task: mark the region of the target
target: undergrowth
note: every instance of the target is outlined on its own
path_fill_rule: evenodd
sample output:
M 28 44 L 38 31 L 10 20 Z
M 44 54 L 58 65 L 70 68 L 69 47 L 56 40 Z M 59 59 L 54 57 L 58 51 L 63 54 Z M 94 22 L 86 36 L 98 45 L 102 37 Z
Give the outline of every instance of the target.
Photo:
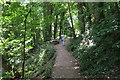
M 80 67 L 79 71 L 82 75 L 96 77 L 111 77 L 111 78 L 115 77 L 119 78 L 120 76 L 120 63 L 119 65 L 120 57 L 120 34 L 120 26 L 116 25 L 119 23 L 113 19 L 115 18 L 111 16 L 112 17 L 106 18 L 97 25 L 92 25 L 92 32 L 88 34 L 85 32 L 84 36 L 83 36 L 81 41 L 80 39 L 81 37 L 77 39 L 71 40 L 67 47 L 67 48 L 70 52 L 71 50 L 74 57 L 79 59 L 80 61 Z
M 32 79 L 34 80 L 36 78 L 42 79 L 46 79 L 51 78 L 52 69 L 55 59 L 55 57 L 54 52 L 55 54 L 54 46 L 51 44 L 47 44 L 45 43 L 43 44 L 36 48 L 36 49 L 33 53 L 33 50 L 31 53 L 27 53 L 26 55 L 25 68 L 24 67 L 25 72 L 24 73 L 25 79 Z M 2 80 L 3 80 L 13 79 L 14 77 L 12 72 L 7 72 L 3 74 L 4 79 L 2 77 Z M 17 60 L 15 60 L 19 62 L 15 64 L 17 64 L 17 71 L 15 71 L 20 73 L 20 75 L 22 75 L 22 71 L 21 67 L 22 69 L 22 65 L 21 62 L 23 61 L 18 60 L 20 61 Z
M 49 44 L 42 44 L 44 45 L 40 46 L 40 48 L 38 48 L 38 50 L 31 55 L 30 54 L 30 58 L 28 60 L 27 58 L 26 66 L 25 71 L 26 69 L 25 76 L 27 78 L 37 78 L 38 77 L 42 79 L 43 78 L 50 78 L 51 76 L 52 67 L 54 62 L 55 57 L 54 54 L 54 50 L 55 52 L 53 45 Z

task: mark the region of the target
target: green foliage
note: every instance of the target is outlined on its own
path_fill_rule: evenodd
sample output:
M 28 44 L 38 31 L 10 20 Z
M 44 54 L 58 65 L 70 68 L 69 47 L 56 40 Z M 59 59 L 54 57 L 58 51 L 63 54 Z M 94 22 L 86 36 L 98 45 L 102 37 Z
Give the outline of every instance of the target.
M 75 39 L 71 39 L 69 44 L 67 45 L 67 49 L 68 51 L 72 51 L 72 52 L 77 49 L 77 47 L 81 44 L 79 44 L 81 41 L 81 37 L 80 39 L 79 37 Z
M 30 56 L 28 60 L 27 58 L 27 61 L 25 65 L 26 65 L 25 70 L 26 70 L 25 73 L 25 77 L 28 78 L 33 78 L 39 76 L 41 77 L 39 78 L 46 78 L 51 77 L 51 70 L 53 65 L 54 59 L 53 60 L 54 56 L 53 58 L 54 54 L 54 49 L 53 45 L 44 44 L 42 45 L 41 46 L 41 47 L 37 49 L 37 51 L 30 55 L 28 56 Z M 40 75 L 40 74 L 45 74 L 41 76 Z
M 31 11 L 27 18 L 26 23 L 26 27 L 25 44 L 25 56 L 26 60 L 25 69 L 25 75 L 26 77 L 30 77 L 29 75 L 38 71 L 40 70 L 35 69 L 35 67 L 39 69 L 38 67 L 42 67 L 42 64 L 44 64 L 54 56 L 54 47 L 51 45 L 49 45 L 45 44 L 43 40 L 42 25 L 39 24 L 43 22 L 41 20 L 43 16 L 42 12 L 41 14 L 42 8 L 38 10 L 38 8 L 43 7 L 40 5 L 41 3 L 30 3 L 25 4 L 20 2 L 11 2 L 11 4 L 4 4 L 2 10 L 2 15 L 0 15 L 0 19 L 2 19 L 2 21 L 0 21 L 0 25 L 2 25 L 2 27 L 0 27 L 0 54 L 2 54 L 2 56 L 6 63 L 3 64 L 5 64 L 9 67 L 11 72 L 10 72 L 6 70 L 8 69 L 4 68 L 5 72 L 4 74 L 3 72 L 3 78 L 13 78 L 16 76 L 15 73 L 19 73 L 21 76 L 22 71 L 21 66 L 22 68 L 23 58 L 23 54 L 24 50 L 23 46 L 24 40 L 25 26 L 24 22 L 26 14 L 27 14 L 30 7 L 32 7 L 31 10 Z M 33 70 L 31 69 L 31 65 L 33 67 L 32 68 L 36 70 Z M 33 63 L 33 65 L 32 65 L 29 64 Z M 43 65 L 43 69 L 45 68 Z M 10 74 L 8 74 L 8 73 L 12 73 Z M 21 77 L 20 75 L 19 78 Z M 7 73 L 6 75 L 6 71 Z M 38 47 L 39 46 L 41 47 Z M 38 66 L 35 66 L 36 65 Z
M 95 45 L 90 47 L 89 46 L 88 48 L 89 44 L 86 44 L 80 45 L 80 41 L 76 40 L 71 40 L 70 44 L 67 46 L 69 46 L 68 51 L 69 49 L 73 52 L 73 56 L 74 56 L 79 59 L 80 59 L 80 73 L 84 75 L 90 76 L 94 76 L 98 77 L 106 75 L 107 76 L 118 76 L 119 74 L 120 69 L 119 68 L 120 65 L 119 64 L 120 59 L 119 50 L 120 49 L 119 44 L 120 46 L 119 42 L 120 42 L 118 37 L 119 37 L 120 32 L 119 30 L 119 26 L 118 26 L 114 23 L 118 23 L 113 21 L 115 18 L 111 17 L 107 17 L 109 18 L 103 19 L 105 20 L 100 22 L 102 23 L 95 25 L 93 25 L 94 32 L 91 34 L 93 35 L 92 40 L 94 41 Z M 114 37 L 115 36 L 117 37 Z
M 5 72 L 5 76 L 3 75 L 4 78 L 12 78 L 12 72 Z
M 71 40 L 69 46 L 68 50 L 71 50 L 73 55 L 74 56 L 79 59 L 80 63 L 80 67 L 79 71 L 82 75 L 94 77 L 119 77 L 120 71 L 120 63 L 119 65 L 120 57 L 119 53 L 120 51 L 120 39 L 119 41 L 120 35 L 120 26 L 117 17 L 116 17 L 110 13 L 109 14 L 107 13 L 108 15 L 100 21 L 98 22 L 100 23 L 91 24 L 90 29 L 87 30 L 90 30 L 91 28 L 92 32 L 88 34 L 87 31 L 85 33 L 83 37 L 82 41 L 75 40 Z
M 22 71 L 21 67 L 23 61 L 23 57 L 25 56 L 25 73 L 25 77 L 34 77 L 41 73 L 43 75 L 39 77 L 47 79 L 50 75 L 54 59 L 50 59 L 54 57 L 54 50 L 52 45 L 45 44 L 44 42 L 53 38 L 53 34 L 55 34 L 57 39 L 60 38 L 61 34 L 65 34 L 67 39 L 67 37 L 72 37 L 72 31 L 68 9 L 68 3 L 54 3 L 46 2 L 48 3 L 36 2 L 25 3 L 21 2 L 15 2 L 5 3 L 5 0 L 4 1 L 0 1 L 0 4 L 2 4 L 2 15 L 0 15 L 0 28 L 0 54 L 2 54 L 3 58 L 6 62 L 5 64 L 12 69 L 9 71 L 6 69 L 3 77 L 8 78 L 13 78 L 15 77 L 15 73 L 20 73 L 20 75 Z M 119 35 L 120 31 L 119 18 L 119 7 L 120 7 L 119 3 L 82 3 L 79 7 L 78 3 L 72 2 L 74 3 L 70 3 L 71 12 L 73 20 L 75 32 L 78 36 L 79 34 L 85 26 L 85 31 L 82 37 L 70 41 L 70 43 L 67 47 L 69 51 L 72 51 L 74 56 L 79 59 L 80 59 L 81 66 L 80 64 L 80 70 L 81 74 L 94 76 L 99 75 L 109 75 L 116 76 L 118 75 L 120 70 L 119 71 L 120 64 L 119 66 L 120 57 L 119 53 L 120 47 Z M 43 66 L 48 63 L 47 62 L 47 61 L 51 61 L 50 62 L 49 66 Z M 30 9 L 30 12 L 27 17 L 27 19 L 26 15 Z M 24 50 L 25 48 L 25 55 L 24 55 L 23 56 Z M 90 40 L 92 41 L 92 45 L 90 44 Z M 26 24 L 25 23 L 25 18 L 26 18 Z M 55 29 L 54 31 L 55 27 L 56 25 L 56 31 Z M 25 24 L 26 28 L 25 30 Z M 24 44 L 25 41 L 25 46 Z

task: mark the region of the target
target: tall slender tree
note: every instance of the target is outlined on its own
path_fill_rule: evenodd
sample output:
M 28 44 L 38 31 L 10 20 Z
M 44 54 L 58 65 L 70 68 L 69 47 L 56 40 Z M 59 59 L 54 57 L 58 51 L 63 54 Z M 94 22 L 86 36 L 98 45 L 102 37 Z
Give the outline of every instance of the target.
M 70 4 L 68 1 L 68 9 L 71 22 L 71 25 L 73 38 L 77 38 L 76 37 L 74 26 L 72 16 Z
M 31 11 L 31 7 L 28 12 L 25 16 L 24 25 L 24 34 L 23 38 L 24 36 L 23 40 L 24 38 L 23 42 L 23 46 L 24 44 L 23 49 L 23 57 L 22 70 L 22 78 L 24 78 L 24 72 L 25 64 L 26 52 L 26 48 L 25 50 L 26 46 L 25 42 L 26 40 L 26 32 L 27 28 L 26 23 L 27 25 L 26 21 L 27 23 L 27 18 Z
M 59 25 L 60 27 L 59 38 L 60 40 L 62 33 L 63 35 L 63 29 L 62 31 L 64 22 L 63 19 L 64 21 L 65 12 L 62 12 L 60 17 L 60 21 Z
M 52 8 L 52 3 L 47 2 L 45 3 L 44 4 L 43 9 L 44 7 L 43 13 L 44 11 L 43 15 L 44 13 L 44 29 L 43 27 L 44 31 L 43 34 L 44 38 L 44 42 L 45 41 L 51 40 L 52 36 L 52 16 L 53 10 L 52 12 L 53 6 Z M 49 22 L 48 23 L 48 21 L 49 21 Z
M 81 30 L 81 34 L 83 34 L 85 31 L 85 21 L 84 18 L 85 20 L 84 13 L 84 4 L 86 4 L 82 2 L 78 2 L 78 25 L 79 25 Z
M 56 39 L 57 29 L 58 17 L 58 15 L 56 15 L 55 18 L 54 29 L 54 39 Z

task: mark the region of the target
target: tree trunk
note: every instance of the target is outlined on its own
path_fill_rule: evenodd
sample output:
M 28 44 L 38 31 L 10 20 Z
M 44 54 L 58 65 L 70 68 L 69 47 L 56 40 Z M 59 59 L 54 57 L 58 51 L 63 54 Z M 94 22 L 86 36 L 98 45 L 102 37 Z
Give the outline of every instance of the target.
M 54 39 L 56 39 L 57 29 L 57 25 L 58 15 L 56 15 L 56 19 L 54 25 Z
M 78 25 L 79 25 L 81 30 L 81 34 L 84 34 L 85 30 L 85 25 L 84 16 L 82 16 L 84 12 L 83 7 L 83 3 L 79 2 L 78 5 Z
M 48 14 L 49 12 L 49 17 L 50 21 L 49 26 L 49 37 L 51 41 L 52 35 L 52 21 L 51 23 L 52 19 L 52 17 L 53 9 L 52 11 L 53 8 L 51 3 L 49 3 L 48 7 L 49 7 L 48 11 L 49 10 Z
M 63 25 L 64 22 L 63 21 L 65 14 L 65 12 L 62 12 L 60 17 L 61 17 L 60 23 L 59 27 L 60 26 L 59 39 L 61 39 L 61 35 L 64 33 L 62 33 Z
M 72 32 L 73 38 L 76 38 L 75 31 L 74 27 L 73 22 L 71 11 L 70 4 L 68 2 L 68 7 L 70 18 L 71 22 Z
M 90 29 L 92 22 L 91 18 L 92 20 L 92 13 L 88 11 L 92 10 L 92 4 L 94 3 L 88 3 L 90 2 L 86 3 L 86 6 L 85 6 L 87 9 L 87 11 L 85 11 L 90 13 L 87 15 L 89 17 L 85 17 L 88 19 L 86 20 L 89 24 L 88 29 Z
M 104 17 L 104 13 L 103 10 L 102 10 L 99 15 L 98 21 L 102 21 L 100 20 L 104 19 L 105 15 Z M 104 7 L 104 3 L 102 2 L 101 1 L 98 5 L 98 7 L 102 9 Z
M 26 55 L 25 57 L 25 52 L 26 44 L 25 46 L 26 36 L 26 31 L 27 29 L 26 24 L 27 18 L 30 12 L 31 12 L 31 7 L 28 12 L 25 16 L 24 25 L 24 33 L 23 38 L 24 36 L 23 47 L 23 57 L 22 70 L 22 78 L 24 78 L 24 73 L 25 61 Z
M 51 40 L 52 34 L 52 21 L 51 23 L 52 19 L 52 7 L 51 3 L 47 2 L 43 4 L 45 5 L 43 7 L 44 11 L 44 27 L 43 31 L 44 41 L 46 41 Z
M 99 23 L 104 17 L 103 9 L 102 11 L 95 10 L 94 13 L 94 24 L 99 24 Z M 104 5 L 104 3 L 102 2 L 98 2 L 100 3 L 94 3 L 93 8 L 93 9 L 98 8 L 102 9 Z
M 120 26 L 120 11 L 119 4 L 115 3 L 114 2 L 114 7 L 112 7 L 111 11 L 114 16 L 115 17 L 117 22 L 118 22 L 117 25 Z

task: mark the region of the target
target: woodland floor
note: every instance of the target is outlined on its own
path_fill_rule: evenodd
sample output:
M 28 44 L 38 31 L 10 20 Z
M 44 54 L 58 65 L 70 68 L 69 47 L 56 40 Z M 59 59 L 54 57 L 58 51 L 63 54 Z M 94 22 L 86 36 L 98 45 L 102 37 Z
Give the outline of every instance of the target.
M 64 46 L 60 44 L 57 45 L 55 45 L 56 53 L 56 58 L 55 63 L 53 68 L 52 77 L 53 78 L 80 78 L 80 75 L 77 71 L 78 67 L 79 69 L 77 61 L 66 49 L 65 46 Z

